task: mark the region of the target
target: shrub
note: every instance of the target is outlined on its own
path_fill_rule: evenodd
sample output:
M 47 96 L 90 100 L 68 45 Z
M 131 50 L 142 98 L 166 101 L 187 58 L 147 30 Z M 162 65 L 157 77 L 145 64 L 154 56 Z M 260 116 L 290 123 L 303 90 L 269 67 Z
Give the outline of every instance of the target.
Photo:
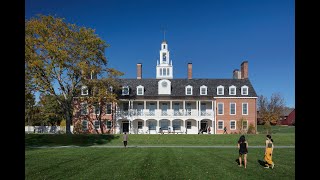
M 256 130 L 255 132 L 255 128 L 253 124 L 251 122 L 248 129 L 248 134 L 255 134 Z

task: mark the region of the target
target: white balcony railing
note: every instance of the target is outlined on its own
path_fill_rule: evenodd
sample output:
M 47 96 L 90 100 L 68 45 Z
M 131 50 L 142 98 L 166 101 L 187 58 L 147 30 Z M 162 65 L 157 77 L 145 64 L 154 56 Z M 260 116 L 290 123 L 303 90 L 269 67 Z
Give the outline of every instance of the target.
M 177 110 L 169 109 L 164 111 L 160 109 L 151 110 L 147 109 L 132 109 L 127 111 L 119 110 L 116 112 L 116 116 L 119 117 L 124 118 L 135 117 L 135 118 L 139 117 L 143 118 L 144 117 L 156 116 L 157 117 L 172 117 L 172 116 L 176 117 L 197 116 L 213 116 L 213 110 L 205 110 L 200 111 L 195 109 L 187 110 Z

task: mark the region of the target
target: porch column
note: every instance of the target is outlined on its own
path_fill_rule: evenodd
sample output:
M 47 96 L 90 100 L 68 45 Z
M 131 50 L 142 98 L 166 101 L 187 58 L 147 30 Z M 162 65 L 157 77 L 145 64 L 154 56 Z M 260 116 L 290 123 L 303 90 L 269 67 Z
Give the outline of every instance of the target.
M 144 101 L 144 110 L 146 110 L 146 101 Z
M 183 101 L 183 108 L 184 116 L 186 116 L 185 103 L 185 101 Z

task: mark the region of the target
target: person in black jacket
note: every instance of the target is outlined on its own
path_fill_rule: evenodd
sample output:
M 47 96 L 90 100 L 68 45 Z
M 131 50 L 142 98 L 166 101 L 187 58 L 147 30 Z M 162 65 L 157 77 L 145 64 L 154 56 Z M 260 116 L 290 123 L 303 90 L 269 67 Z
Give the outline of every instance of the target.
M 242 167 L 242 157 L 243 155 L 244 162 L 244 166 L 246 169 L 247 163 L 247 158 L 248 148 L 247 150 L 248 146 L 248 142 L 246 140 L 244 135 L 241 135 L 238 141 L 239 157 L 239 167 Z

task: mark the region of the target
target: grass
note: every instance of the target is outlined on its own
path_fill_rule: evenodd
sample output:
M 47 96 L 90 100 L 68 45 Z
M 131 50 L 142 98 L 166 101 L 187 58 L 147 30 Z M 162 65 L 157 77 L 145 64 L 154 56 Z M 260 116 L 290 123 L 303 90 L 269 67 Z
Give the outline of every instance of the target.
M 259 163 L 263 157 L 264 149 L 249 149 L 247 170 L 238 166 L 236 161 L 238 153 L 237 149 L 187 148 L 118 148 L 100 148 L 82 147 L 84 148 L 42 149 L 35 149 L 26 151 L 25 169 L 25 179 L 30 179 L 34 180 L 41 179 L 73 179 L 295 179 L 295 148 L 281 149 L 275 149 L 273 158 L 275 165 L 274 169 L 266 169 Z
M 274 169 L 265 169 L 262 164 L 264 152 L 264 148 L 250 148 L 250 146 L 264 146 L 265 138 L 265 134 L 260 133 L 256 135 L 246 135 L 249 145 L 248 162 L 247 169 L 238 167 L 236 160 L 238 159 L 238 151 L 236 147 L 237 140 L 239 139 L 240 134 L 202 135 L 169 134 L 161 135 L 139 135 L 129 134 L 128 146 L 143 145 L 154 146 L 164 145 L 209 146 L 213 145 L 230 146 L 235 146 L 235 148 L 167 148 L 163 147 L 159 148 L 108 148 L 90 147 L 91 145 L 112 146 L 123 146 L 122 141 L 122 135 L 118 134 L 114 135 L 77 135 L 25 134 L 25 179 L 98 179 L 148 179 L 214 179 L 295 179 L 295 148 L 275 148 L 273 158 L 275 165 Z M 295 134 L 290 127 L 279 127 L 278 132 L 271 134 L 276 147 L 282 145 L 295 146 Z M 60 146 L 75 145 L 81 147 L 61 148 L 31 148 L 35 146 Z
M 277 125 L 275 126 L 271 126 L 271 134 L 276 134 L 291 133 L 295 133 L 295 126 L 281 126 Z M 261 134 L 266 134 L 267 132 L 264 126 L 265 125 L 259 125 L 258 124 L 257 129 L 260 135 Z

